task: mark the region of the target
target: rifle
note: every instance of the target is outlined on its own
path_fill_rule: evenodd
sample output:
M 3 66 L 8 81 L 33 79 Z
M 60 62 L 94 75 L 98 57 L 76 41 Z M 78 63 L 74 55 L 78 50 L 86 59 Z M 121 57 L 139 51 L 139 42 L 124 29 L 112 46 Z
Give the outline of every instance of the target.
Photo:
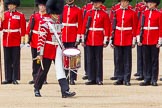
M 138 15 L 137 13 L 138 19 L 139 21 L 141 13 L 139 10 L 139 7 L 137 7 Z M 138 0 L 136 0 L 136 5 L 138 5 Z
M 140 35 L 140 43 L 142 43 L 143 37 L 144 28 L 145 18 L 144 14 L 142 14 L 141 24 Z
M 88 36 L 89 29 L 91 24 L 92 18 L 91 16 L 88 16 L 88 20 L 86 24 L 86 30 L 84 36 L 84 43 L 86 43 Z
M 112 38 L 111 39 L 113 45 L 114 43 L 114 39 L 116 27 L 117 20 L 116 19 L 116 13 L 117 12 L 113 11 L 113 16 L 114 14 L 112 25 Z
M 28 43 L 29 45 L 32 39 L 33 31 L 35 23 L 34 15 L 35 15 L 35 10 L 34 13 L 32 17 L 31 23 L 30 26 L 29 39 Z

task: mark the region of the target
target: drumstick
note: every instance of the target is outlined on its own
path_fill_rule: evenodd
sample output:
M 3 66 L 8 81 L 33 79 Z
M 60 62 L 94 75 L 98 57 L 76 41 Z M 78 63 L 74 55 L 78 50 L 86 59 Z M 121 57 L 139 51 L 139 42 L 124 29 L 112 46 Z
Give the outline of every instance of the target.
M 80 75 L 84 76 L 84 74 L 78 73 L 71 69 L 67 69 L 78 75 Z
M 42 70 L 44 70 L 42 59 L 41 61 L 40 59 Z M 39 60 L 36 58 L 31 59 L 34 61 L 35 60 Z
M 44 70 L 42 59 L 41 61 L 40 59 L 42 70 Z

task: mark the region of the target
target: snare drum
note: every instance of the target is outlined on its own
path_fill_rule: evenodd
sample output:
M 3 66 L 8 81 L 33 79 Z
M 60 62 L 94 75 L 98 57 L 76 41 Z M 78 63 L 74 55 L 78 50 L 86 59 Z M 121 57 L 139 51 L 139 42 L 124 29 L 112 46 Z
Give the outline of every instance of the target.
M 73 48 L 68 48 L 64 50 L 63 51 L 63 59 L 64 69 L 68 69 L 66 70 L 70 69 L 75 70 L 81 67 L 81 53 L 79 49 Z

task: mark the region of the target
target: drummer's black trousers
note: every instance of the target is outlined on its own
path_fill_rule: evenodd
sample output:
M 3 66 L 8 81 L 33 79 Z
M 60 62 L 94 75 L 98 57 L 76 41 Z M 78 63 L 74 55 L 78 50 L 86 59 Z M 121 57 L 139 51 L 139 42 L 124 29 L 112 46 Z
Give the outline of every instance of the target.
M 48 72 L 51 65 L 52 60 L 51 59 L 43 58 L 43 65 L 44 69 L 43 71 L 41 66 L 38 72 L 37 76 L 35 80 L 34 87 L 36 90 L 40 90 L 41 89 L 46 78 Z M 66 78 L 61 78 L 63 79 L 59 79 L 58 81 L 61 88 L 61 92 L 64 93 L 65 91 L 69 91 L 69 86 L 67 81 Z
M 43 65 L 44 71 L 40 65 L 40 67 L 38 71 L 37 76 L 36 76 L 34 85 L 35 89 L 39 90 L 40 89 L 41 89 L 43 84 L 46 79 L 47 75 L 51 65 L 52 60 L 47 58 L 43 58 L 42 63 L 43 61 Z

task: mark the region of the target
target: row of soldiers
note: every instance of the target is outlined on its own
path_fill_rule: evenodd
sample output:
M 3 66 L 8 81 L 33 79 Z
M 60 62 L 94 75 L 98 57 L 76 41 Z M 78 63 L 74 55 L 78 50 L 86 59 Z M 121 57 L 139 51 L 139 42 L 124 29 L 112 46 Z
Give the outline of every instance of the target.
M 1 16 L 1 25 L 0 27 L 3 32 L 4 60 L 5 58 L 5 81 L 1 82 L 4 84 L 18 84 L 17 80 L 20 80 L 20 47 L 25 46 L 23 45 L 29 46 L 30 43 L 31 48 L 33 63 L 33 70 L 32 74 L 33 76 L 33 80 L 29 82 L 30 84 L 35 83 L 35 95 L 40 97 L 39 89 L 41 89 L 42 85 L 45 80 L 52 61 L 56 62 L 55 59 L 58 45 L 54 43 L 56 42 L 55 36 L 47 34 L 47 36 L 44 34 L 47 28 L 50 30 L 44 23 L 48 21 L 50 22 L 52 17 L 54 17 L 54 25 L 57 29 L 58 34 L 61 34 L 61 38 L 64 48 L 78 47 L 77 46 L 81 39 L 82 46 L 84 46 L 85 75 L 82 79 L 89 79 L 85 84 L 90 85 L 94 84 L 103 85 L 103 48 L 108 46 L 108 43 L 113 48 L 114 52 L 114 75 L 117 80 L 113 85 L 123 85 L 130 86 L 131 73 L 132 69 L 132 50 L 135 46 L 136 42 L 138 43 L 138 55 L 143 58 L 137 60 L 140 60 L 142 68 L 140 74 L 140 78 L 145 80 L 139 84 L 142 86 L 148 86 L 146 85 L 158 86 L 157 82 L 159 69 L 159 49 L 162 43 L 161 32 L 162 29 L 161 16 L 162 15 L 156 7 L 160 4 L 160 0 L 147 0 L 140 3 L 136 5 L 136 12 L 129 3 L 133 0 L 119 0 L 119 3 L 113 6 L 110 12 L 110 17 L 106 8 L 103 4 L 106 0 L 92 0 L 81 9 L 74 4 L 74 0 L 66 0 L 66 5 L 64 5 L 63 13 L 60 16 L 56 15 L 50 16 L 46 10 L 46 4 L 47 0 L 36 0 L 36 5 L 39 9 L 39 12 L 36 12 L 32 15 L 31 15 L 29 23 L 26 30 L 26 24 L 24 14 L 20 13 L 16 9 L 20 4 L 20 0 L 5 0 L 5 4 L 8 6 L 8 10 L 4 14 L 4 20 Z M 70 72 L 70 84 L 74 85 L 77 78 L 76 74 L 74 72 Z M 56 26 L 61 23 L 63 26 L 63 28 L 57 27 Z M 38 57 L 41 61 L 43 57 L 43 63 L 38 63 Z M 69 70 L 65 70 L 66 77 L 69 73 Z M 75 92 L 69 95 L 75 95 Z M 61 79 L 59 83 L 61 84 L 62 80 Z M 43 64 L 44 70 L 42 66 L 40 65 Z M 49 13 L 52 11 L 49 9 Z M 59 62 L 62 62 L 61 58 Z M 51 50 L 53 52 L 51 55 Z M 54 13 L 57 14 L 57 11 Z

